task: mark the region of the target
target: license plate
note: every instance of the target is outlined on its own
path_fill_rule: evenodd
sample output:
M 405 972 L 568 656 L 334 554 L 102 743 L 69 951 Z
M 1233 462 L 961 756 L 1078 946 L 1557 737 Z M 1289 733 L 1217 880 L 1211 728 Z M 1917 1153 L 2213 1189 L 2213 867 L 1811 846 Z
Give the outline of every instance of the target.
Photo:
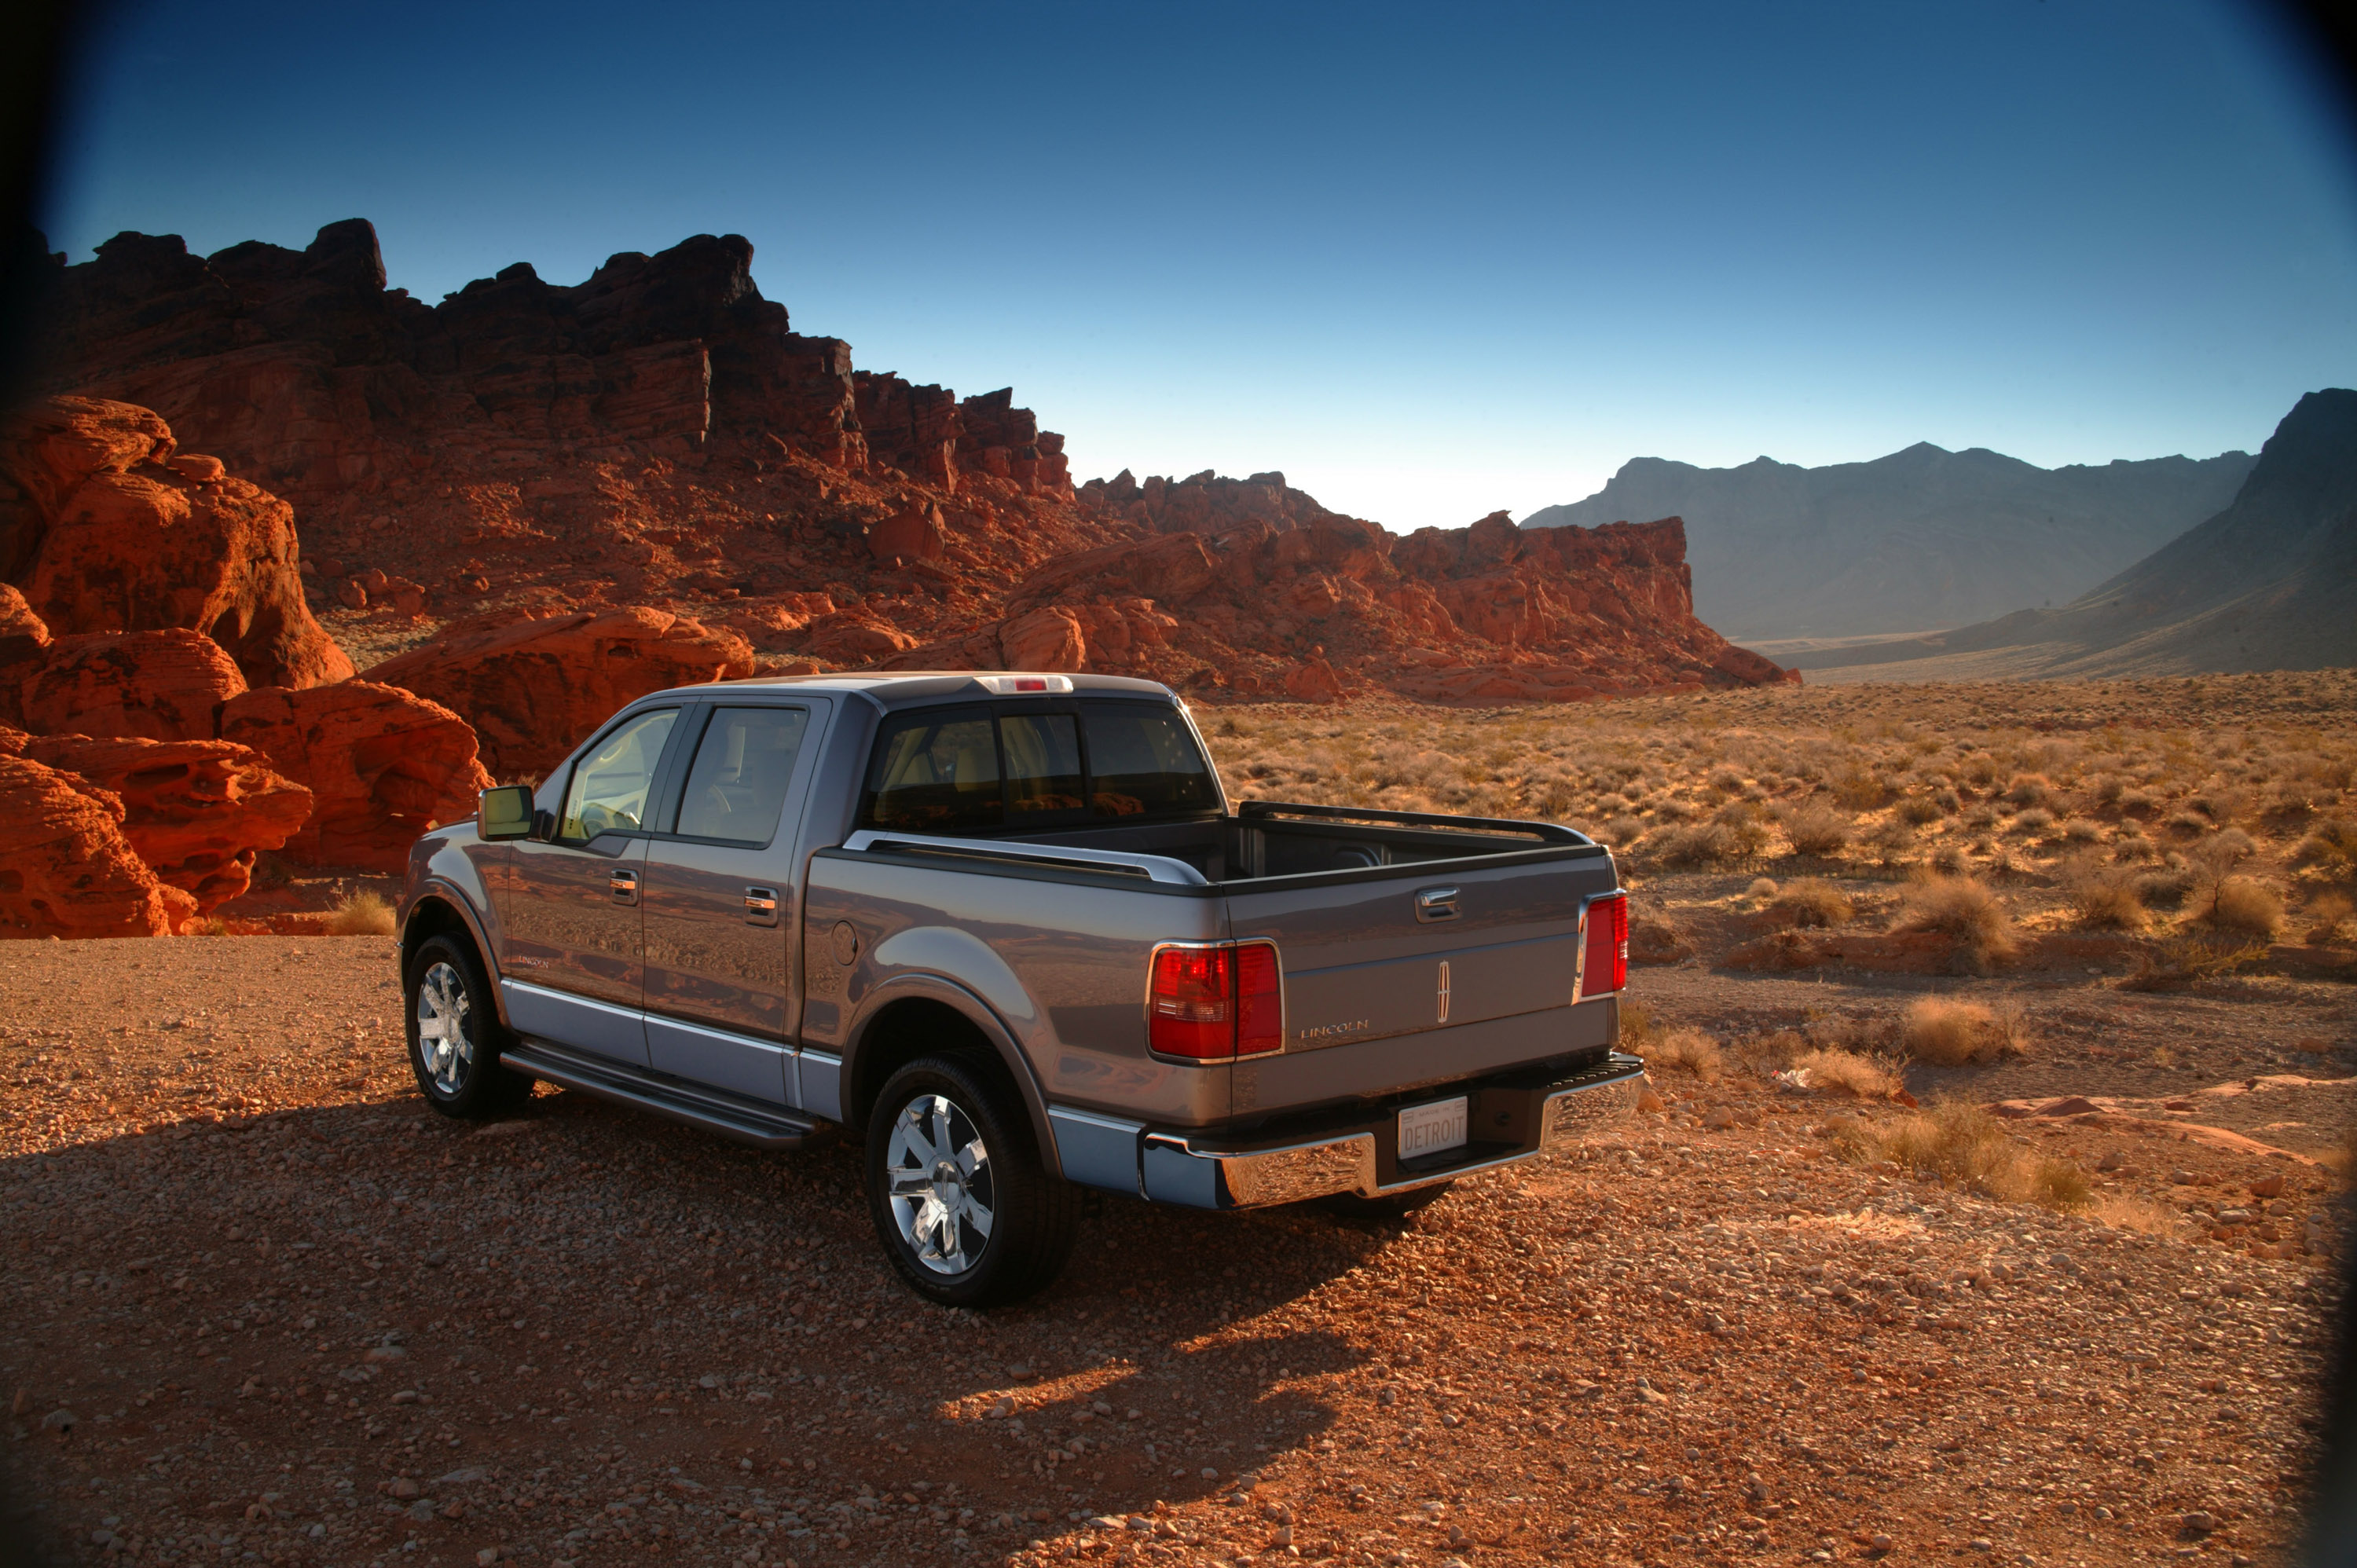
M 1460 1096 L 1451 1100 L 1403 1109 L 1398 1114 L 1398 1158 L 1408 1160 L 1461 1146 L 1467 1142 L 1469 1098 Z

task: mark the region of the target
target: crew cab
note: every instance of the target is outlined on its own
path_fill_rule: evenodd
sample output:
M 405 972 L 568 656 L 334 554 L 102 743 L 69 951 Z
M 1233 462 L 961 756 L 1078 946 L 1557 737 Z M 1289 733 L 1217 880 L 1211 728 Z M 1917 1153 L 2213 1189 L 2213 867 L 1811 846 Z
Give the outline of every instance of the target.
M 486 790 L 477 819 L 429 832 L 413 848 L 398 916 L 410 1054 L 421 1091 L 438 1112 L 478 1119 L 511 1111 L 543 1079 L 769 1149 L 788 1150 L 836 1123 L 864 1139 L 866 1193 L 879 1240 L 903 1279 L 933 1300 L 977 1307 L 1020 1298 L 1053 1280 L 1071 1248 L 1085 1188 L 1208 1209 L 1317 1200 L 1403 1211 L 1466 1173 L 1530 1158 L 1629 1100 L 1642 1064 L 1615 1050 L 1627 950 L 1627 903 L 1607 849 L 1558 824 L 1227 799 L 1187 704 L 1156 682 L 1092 675 L 941 672 L 755 679 L 661 692 L 629 703 L 539 784 Z

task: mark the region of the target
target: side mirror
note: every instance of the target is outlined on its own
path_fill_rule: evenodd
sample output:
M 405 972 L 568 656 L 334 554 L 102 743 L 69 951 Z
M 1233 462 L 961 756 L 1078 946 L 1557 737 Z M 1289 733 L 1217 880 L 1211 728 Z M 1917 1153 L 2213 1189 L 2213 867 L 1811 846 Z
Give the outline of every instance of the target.
M 479 800 L 478 834 L 484 841 L 501 841 L 529 838 L 534 822 L 533 796 L 530 788 L 520 785 L 496 788 L 482 791 Z

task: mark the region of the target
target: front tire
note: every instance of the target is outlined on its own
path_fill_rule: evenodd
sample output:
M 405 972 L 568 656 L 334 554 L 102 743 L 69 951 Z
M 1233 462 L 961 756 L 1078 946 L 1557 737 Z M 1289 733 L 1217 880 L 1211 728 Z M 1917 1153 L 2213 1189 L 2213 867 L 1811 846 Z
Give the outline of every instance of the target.
M 1006 1305 L 1035 1294 L 1060 1275 L 1074 1244 L 1081 1205 L 1078 1190 L 1047 1172 L 1021 1101 L 995 1059 L 963 1053 L 920 1058 L 897 1071 L 879 1092 L 867 1122 L 866 1177 L 873 1222 L 886 1251 L 902 1279 L 920 1294 L 946 1305 L 979 1308 Z
M 419 1087 L 433 1108 L 445 1115 L 466 1120 L 484 1120 L 519 1109 L 532 1095 L 533 1081 L 500 1066 L 500 1048 L 507 1032 L 499 1025 L 489 982 L 477 957 L 467 945 L 448 936 L 436 936 L 422 943 L 409 963 L 405 989 L 409 1056 Z

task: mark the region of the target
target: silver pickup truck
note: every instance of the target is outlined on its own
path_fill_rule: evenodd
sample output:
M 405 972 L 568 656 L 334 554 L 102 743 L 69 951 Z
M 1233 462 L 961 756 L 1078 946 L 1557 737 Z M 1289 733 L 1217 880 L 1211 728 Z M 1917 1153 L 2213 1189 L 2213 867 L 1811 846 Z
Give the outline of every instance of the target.
M 1615 1052 L 1628 913 L 1609 852 L 1575 831 L 1546 823 L 1250 801 L 1232 810 L 1187 706 L 1160 684 L 1110 677 L 960 672 L 780 678 L 675 689 L 631 702 L 539 785 L 486 790 L 478 819 L 429 832 L 413 848 L 398 918 L 410 1052 L 420 1090 L 445 1114 L 479 1119 L 513 1108 L 542 1079 L 768 1148 L 789 1149 L 834 1122 L 864 1133 L 866 1182 L 878 1237 L 903 1278 L 935 1301 L 974 1307 L 1021 1298 L 1053 1280 L 1072 1247 L 1084 1187 L 1211 1209 L 1319 1199 L 1364 1210 L 1405 1210 L 1466 1173 L 1530 1157 L 1629 1097 L 1642 1064 Z

